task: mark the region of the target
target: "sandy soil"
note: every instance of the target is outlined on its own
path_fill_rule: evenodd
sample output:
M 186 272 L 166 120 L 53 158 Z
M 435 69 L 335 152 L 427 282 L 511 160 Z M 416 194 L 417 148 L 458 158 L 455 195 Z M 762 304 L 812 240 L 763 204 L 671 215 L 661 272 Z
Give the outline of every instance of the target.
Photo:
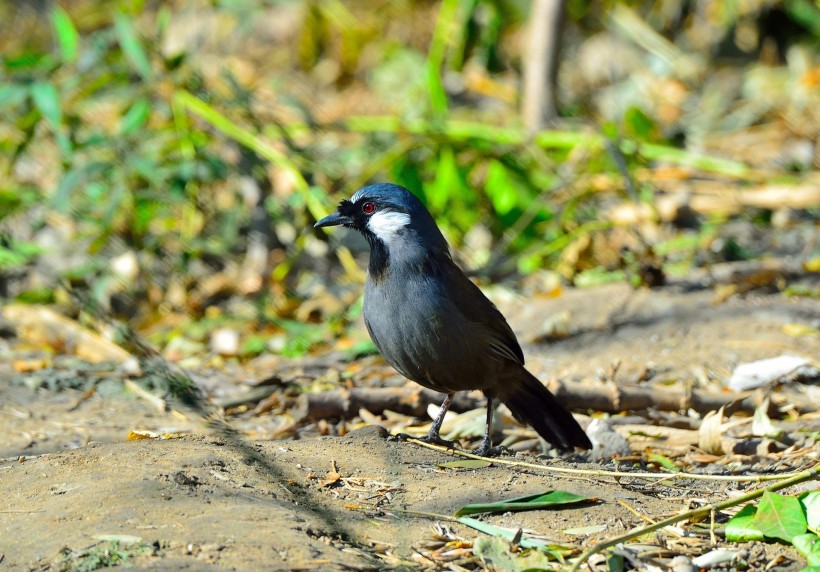
M 642 522 L 633 510 L 656 519 L 689 507 L 691 499 L 718 500 L 746 485 L 705 483 L 660 485 L 637 480 L 563 476 L 543 471 L 498 465 L 468 470 L 442 469 L 437 464 L 454 459 L 451 455 L 388 439 L 378 427 L 366 427 L 339 438 L 249 442 L 232 434 L 188 435 L 178 439 L 125 441 L 130 429 L 193 431 L 189 422 L 158 413 L 143 401 L 99 394 L 81 401 L 79 391 L 33 391 L 14 383 L 0 384 L 0 468 L 0 570 L 59 569 L 68 548 L 76 553 L 96 544 L 98 535 L 136 535 L 150 548 L 130 561 L 140 567 L 155 569 L 227 570 L 376 569 L 432 565 L 417 555 L 434 535 L 435 522 L 452 527 L 455 534 L 470 540 L 481 534 L 464 526 L 401 512 L 405 510 L 450 515 L 463 504 L 561 489 L 598 498 L 599 502 L 572 508 L 481 517 L 492 524 L 533 531 L 562 544 L 585 544 L 623 532 Z M 631 383 L 648 366 L 664 373 L 657 381 L 689 382 L 703 377 L 724 379 L 736 363 L 788 353 L 817 359 L 817 338 L 786 335 L 783 324 L 817 322 L 817 301 L 791 300 L 776 294 L 735 298 L 715 306 L 712 292 L 636 292 L 617 286 L 569 292 L 557 299 L 503 300 L 499 302 L 524 341 L 536 338 L 546 318 L 564 310 L 570 316 L 568 337 L 564 341 L 525 346 L 534 374 L 568 379 L 594 379 L 620 361 L 616 382 Z M 772 545 L 746 545 L 752 563 L 785 556 L 775 570 L 802 568 L 791 548 Z M 545 465 L 602 468 L 578 455 L 559 460 L 519 454 L 520 458 Z M 567 535 L 563 530 L 595 524 L 606 528 L 589 538 Z M 709 551 L 708 538 L 691 540 L 688 550 L 671 544 L 670 551 Z

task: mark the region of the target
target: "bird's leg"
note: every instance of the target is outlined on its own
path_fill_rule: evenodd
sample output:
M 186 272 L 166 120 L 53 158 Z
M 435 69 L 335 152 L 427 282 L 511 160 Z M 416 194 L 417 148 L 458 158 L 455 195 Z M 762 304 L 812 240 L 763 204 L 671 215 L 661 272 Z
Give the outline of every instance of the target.
M 453 400 L 454 394 L 447 394 L 441 405 L 440 410 L 433 422 L 427 436 L 423 440 L 427 442 L 441 444 L 449 447 L 454 444 L 450 441 L 446 441 L 441 438 L 439 434 L 440 428 Z
M 493 398 L 488 396 L 487 399 L 487 409 L 485 429 L 485 433 L 482 441 L 479 447 L 473 453 L 478 456 L 489 457 L 500 455 L 501 451 L 501 447 L 492 447 L 491 428 L 494 410 L 493 403 Z
M 439 413 L 435 418 L 427 435 L 419 438 L 414 437 L 405 433 L 396 434 L 394 438 L 401 440 L 409 438 L 414 438 L 420 441 L 442 445 L 448 447 L 454 447 L 454 442 L 442 439 L 439 434 L 440 429 L 446 414 L 453 400 L 454 394 L 447 394 L 441 406 Z

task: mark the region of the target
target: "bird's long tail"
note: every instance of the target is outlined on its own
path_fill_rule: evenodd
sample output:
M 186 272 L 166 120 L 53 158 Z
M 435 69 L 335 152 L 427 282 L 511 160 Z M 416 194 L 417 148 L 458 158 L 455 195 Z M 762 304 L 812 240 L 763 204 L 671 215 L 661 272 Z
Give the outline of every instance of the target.
M 499 392 L 497 396 L 511 411 L 518 420 L 532 426 L 540 436 L 560 449 L 569 450 L 573 448 L 591 449 L 592 445 L 587 435 L 572 415 L 540 381 L 525 369 L 521 368 L 522 375 L 512 383 L 505 384 L 505 392 Z

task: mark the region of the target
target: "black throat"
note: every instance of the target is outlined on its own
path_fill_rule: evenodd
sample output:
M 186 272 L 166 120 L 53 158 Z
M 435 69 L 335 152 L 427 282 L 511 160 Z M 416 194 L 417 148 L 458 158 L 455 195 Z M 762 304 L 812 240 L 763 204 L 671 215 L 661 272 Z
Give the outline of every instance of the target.
M 389 251 L 384 242 L 368 231 L 363 234 L 370 245 L 370 255 L 368 271 L 372 279 L 379 282 L 385 277 L 389 264 Z

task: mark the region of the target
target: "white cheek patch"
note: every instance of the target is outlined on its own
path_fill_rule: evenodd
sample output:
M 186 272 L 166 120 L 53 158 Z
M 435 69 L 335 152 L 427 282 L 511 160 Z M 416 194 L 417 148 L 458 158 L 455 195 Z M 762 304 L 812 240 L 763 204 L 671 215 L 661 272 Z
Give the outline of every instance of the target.
M 368 220 L 367 225 L 370 231 L 377 237 L 385 242 L 391 241 L 399 231 L 410 223 L 410 214 L 391 211 L 379 211 L 371 216 Z

